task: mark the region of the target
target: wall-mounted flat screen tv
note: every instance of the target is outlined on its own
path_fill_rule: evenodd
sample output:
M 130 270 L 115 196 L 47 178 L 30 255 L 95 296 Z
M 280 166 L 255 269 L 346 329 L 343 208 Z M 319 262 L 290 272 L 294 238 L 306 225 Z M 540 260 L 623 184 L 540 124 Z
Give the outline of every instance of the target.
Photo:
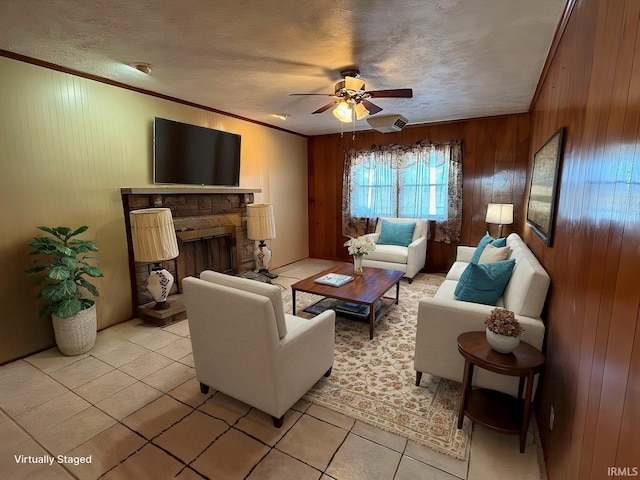
M 156 117 L 154 123 L 154 159 L 153 166 L 154 184 L 184 184 L 210 186 L 239 186 L 240 166 L 240 153 L 241 139 L 240 135 Z

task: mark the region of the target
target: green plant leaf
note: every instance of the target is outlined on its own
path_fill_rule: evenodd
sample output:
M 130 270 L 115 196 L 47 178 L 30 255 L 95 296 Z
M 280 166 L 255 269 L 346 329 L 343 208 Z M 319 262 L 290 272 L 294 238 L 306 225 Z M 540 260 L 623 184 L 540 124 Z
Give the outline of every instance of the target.
M 51 228 L 43 226 L 38 226 L 37 228 L 48 233 L 53 234 L 51 235 L 56 235 L 56 232 Z
M 50 315 L 54 312 L 54 304 L 48 303 L 40 310 L 39 315 L 43 317 L 46 317 Z
M 62 255 L 71 257 L 75 257 L 76 256 L 76 252 L 63 244 L 56 244 L 55 247 L 55 254 L 58 255 Z
M 101 270 L 97 267 L 89 265 L 84 265 L 86 266 L 81 267 L 81 271 L 86 274 L 92 277 L 103 277 L 103 274 Z
M 62 259 L 61 257 L 61 261 L 70 271 L 74 271 L 78 266 L 78 260 L 74 257 L 63 257 Z
M 27 270 L 26 269 L 26 273 L 30 275 L 33 275 L 43 271 L 47 269 L 49 267 L 46 265 L 40 265 Z
M 82 286 L 88 290 L 91 294 L 95 296 L 99 296 L 99 293 L 96 287 L 91 283 L 82 277 L 79 281 Z
M 48 278 L 55 280 L 65 280 L 70 277 L 72 272 L 67 266 L 63 265 L 53 265 L 50 269 L 48 274 Z
M 53 302 L 61 301 L 62 300 L 75 298 L 77 295 L 78 288 L 76 283 L 72 279 L 68 279 L 56 284 L 51 284 L 44 286 L 39 295 Z
M 82 305 L 82 309 L 86 309 L 89 308 L 95 304 L 95 301 L 91 299 L 83 298 L 81 298 L 80 301 Z
M 49 255 L 55 252 L 57 243 L 54 239 L 46 237 L 36 237 L 33 242 L 27 244 L 35 250 L 31 253 L 32 255 L 41 254 Z
M 69 243 L 70 246 L 80 252 L 99 251 L 96 243 L 92 241 L 86 240 L 73 239 Z
M 68 300 L 64 300 L 60 302 L 55 306 L 53 312 L 57 315 L 62 318 L 68 318 L 77 314 L 82 308 L 82 304 L 79 300 L 75 299 L 70 299 Z
M 73 237 L 78 235 L 82 233 L 88 229 L 90 227 L 86 226 L 81 226 L 79 228 L 67 235 L 67 238 Z
M 72 230 L 68 227 L 56 227 L 53 229 L 55 233 L 53 234 L 57 234 L 56 233 L 63 237 L 68 235 L 71 231 Z

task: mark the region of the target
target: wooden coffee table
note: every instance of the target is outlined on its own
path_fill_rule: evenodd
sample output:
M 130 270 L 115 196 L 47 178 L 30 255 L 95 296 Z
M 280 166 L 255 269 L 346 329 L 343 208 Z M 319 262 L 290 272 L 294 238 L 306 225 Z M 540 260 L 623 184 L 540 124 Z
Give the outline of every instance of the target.
M 292 285 L 292 303 L 293 315 L 296 311 L 296 292 L 300 291 L 360 304 L 368 305 L 369 312 L 370 339 L 373 339 L 374 325 L 391 307 L 399 302 L 399 284 L 403 275 L 402 271 L 364 267 L 363 275 L 354 275 L 352 263 L 342 263 L 296 283 Z M 335 287 L 316 283 L 314 280 L 329 273 L 335 273 L 355 276 L 354 280 L 339 287 Z M 384 294 L 396 284 L 396 298 L 385 297 Z M 379 300 L 383 301 L 378 305 Z

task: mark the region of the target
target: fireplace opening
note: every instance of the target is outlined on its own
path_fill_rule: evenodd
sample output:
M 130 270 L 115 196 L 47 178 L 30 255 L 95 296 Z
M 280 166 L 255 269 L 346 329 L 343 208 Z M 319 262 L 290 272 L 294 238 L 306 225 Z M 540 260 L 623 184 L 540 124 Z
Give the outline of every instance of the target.
M 234 238 L 232 226 L 227 227 L 223 226 L 180 232 L 176 232 L 178 240 L 180 254 L 176 261 L 178 291 L 182 294 L 182 281 L 185 277 L 192 276 L 198 277 L 203 270 L 212 270 L 217 272 L 234 274 Z

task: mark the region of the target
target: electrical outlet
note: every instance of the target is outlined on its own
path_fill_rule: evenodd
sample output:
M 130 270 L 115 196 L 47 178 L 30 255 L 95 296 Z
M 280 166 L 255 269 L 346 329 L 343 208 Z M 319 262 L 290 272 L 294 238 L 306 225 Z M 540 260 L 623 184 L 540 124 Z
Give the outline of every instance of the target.
M 554 422 L 555 418 L 555 413 L 553 405 L 550 407 L 549 424 L 549 430 L 552 431 L 553 431 Z

